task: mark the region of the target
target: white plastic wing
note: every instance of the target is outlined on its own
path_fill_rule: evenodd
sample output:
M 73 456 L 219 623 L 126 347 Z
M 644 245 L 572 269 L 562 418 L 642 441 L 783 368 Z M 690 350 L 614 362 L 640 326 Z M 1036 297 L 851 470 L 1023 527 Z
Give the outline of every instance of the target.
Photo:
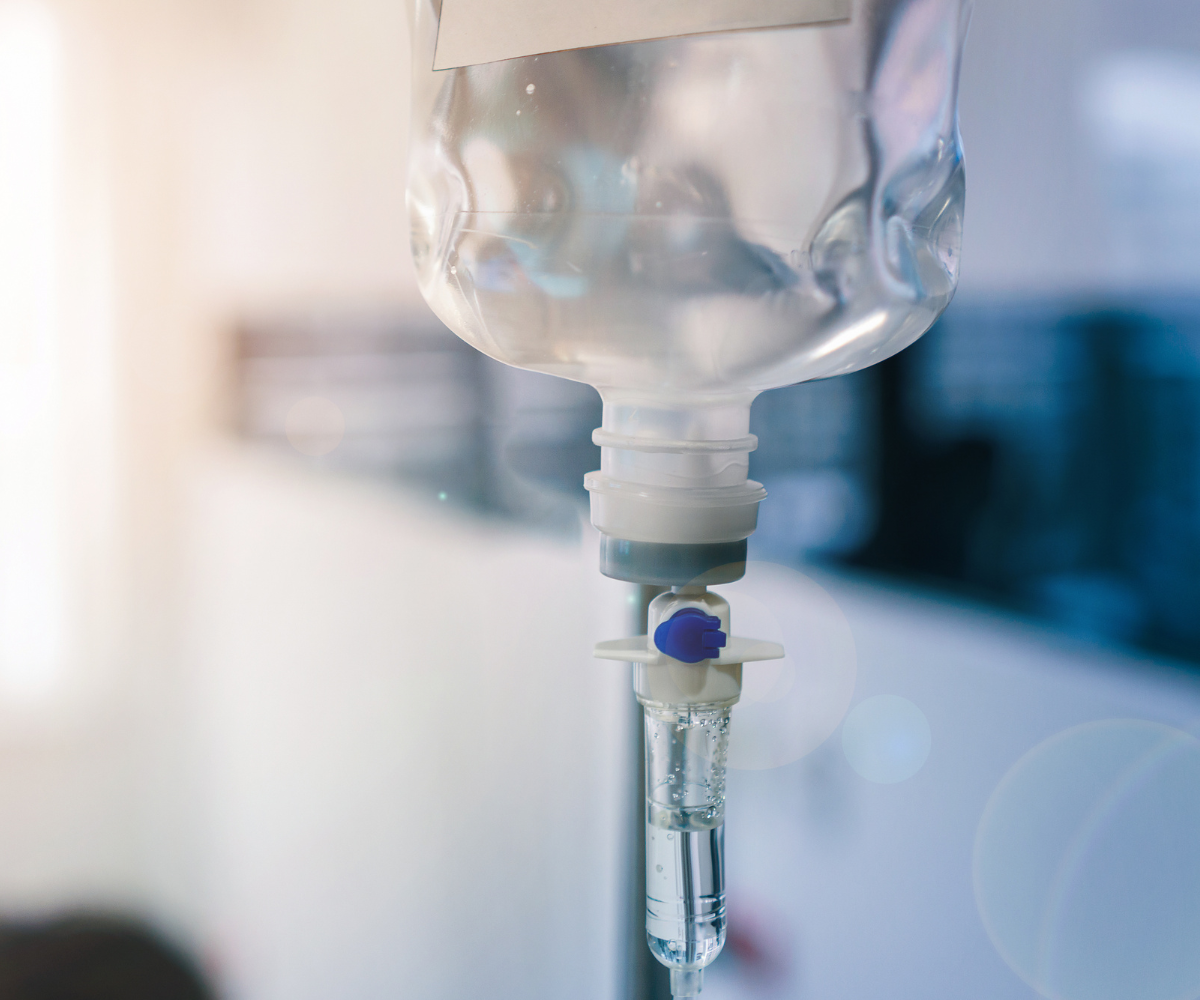
M 652 665 L 662 665 L 679 662 L 659 651 L 651 642 L 649 635 L 602 642 L 596 645 L 594 653 L 596 658 Z M 719 657 L 704 662 L 720 665 L 729 665 L 782 658 L 785 654 L 784 648 L 777 643 L 730 636 Z

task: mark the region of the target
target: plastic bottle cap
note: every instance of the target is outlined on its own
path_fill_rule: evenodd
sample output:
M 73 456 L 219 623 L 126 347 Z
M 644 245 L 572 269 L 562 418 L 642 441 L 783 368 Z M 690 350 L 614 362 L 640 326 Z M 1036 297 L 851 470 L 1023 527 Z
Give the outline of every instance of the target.
M 654 635 L 655 646 L 666 655 L 686 663 L 696 663 L 719 656 L 721 648 L 726 645 L 727 637 L 721 629 L 721 620 L 697 608 L 684 608 L 658 626 Z

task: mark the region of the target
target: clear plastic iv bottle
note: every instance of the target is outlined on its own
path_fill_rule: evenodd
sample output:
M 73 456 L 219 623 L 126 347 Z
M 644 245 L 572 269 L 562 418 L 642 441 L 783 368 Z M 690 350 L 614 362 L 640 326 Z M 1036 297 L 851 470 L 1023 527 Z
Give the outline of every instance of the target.
M 840 11 L 838 21 L 727 31 L 696 29 L 627 36 L 651 40 L 552 51 L 434 70 L 441 20 L 458 0 L 411 0 L 414 90 L 407 193 L 420 289 L 436 314 L 459 336 L 499 361 L 589 383 L 602 395 L 601 468 L 585 480 L 601 542 L 601 570 L 619 579 L 673 588 L 666 601 L 720 609 L 705 586 L 739 578 L 764 489 L 748 479 L 750 404 L 763 390 L 853 371 L 883 360 L 916 340 L 948 305 L 957 284 L 964 194 L 962 154 L 957 124 L 957 83 L 971 0 L 786 0 Z M 634 680 L 647 724 L 647 932 L 652 951 L 671 968 L 675 996 L 692 996 L 724 940 L 724 750 L 730 711 L 740 694 L 741 665 L 639 665 Z M 536 29 L 529 12 L 553 9 L 545 0 L 505 0 L 502 27 L 507 37 Z M 708 0 L 694 9 L 782 10 L 785 0 Z M 572 8 L 603 14 L 616 0 L 573 0 Z M 667 5 L 620 3 L 633 19 Z
M 964 190 L 954 97 L 965 18 L 963 0 L 858 0 L 847 23 L 691 36 L 541 55 L 440 72 L 431 70 L 438 24 L 433 0 L 415 0 L 413 118 L 409 187 L 414 252 L 423 293 L 445 323 L 481 350 L 505 362 L 592 383 L 605 394 L 686 401 L 748 393 L 856 369 L 880 360 L 916 339 L 950 300 L 957 278 Z
M 884 359 L 917 339 L 949 304 L 958 276 L 964 184 L 956 105 L 959 65 L 970 0 L 848 0 L 848 19 L 837 23 L 691 35 L 536 55 L 441 71 L 433 70 L 443 0 L 409 0 L 413 21 L 413 101 L 408 188 L 413 250 L 422 292 L 439 317 L 470 344 L 504 363 L 592 383 L 604 397 L 603 468 L 588 480 L 594 521 L 606 537 L 651 544 L 708 544 L 744 540 L 753 530 L 761 490 L 747 482 L 749 405 L 762 390 L 855 370 Z

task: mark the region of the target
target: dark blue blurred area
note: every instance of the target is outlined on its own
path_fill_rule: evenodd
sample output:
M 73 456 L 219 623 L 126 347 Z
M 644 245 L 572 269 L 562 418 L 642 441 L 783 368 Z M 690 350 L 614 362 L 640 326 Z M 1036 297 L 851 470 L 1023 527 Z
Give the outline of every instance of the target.
M 840 392 L 820 383 L 781 390 L 756 404 L 756 431 L 765 443 L 753 469 L 776 494 L 764 507 L 764 534 L 756 548 L 761 557 L 828 556 L 859 566 L 961 591 L 1051 619 L 1074 631 L 1200 660 L 1200 300 L 1164 299 L 1093 308 L 1063 301 L 959 302 L 919 343 L 879 367 L 846 380 Z M 816 520 L 770 510 L 770 504 L 814 507 L 820 499 L 801 496 L 804 486 L 830 493 L 830 476 L 843 484 Z M 825 459 L 804 463 L 797 437 L 825 443 Z

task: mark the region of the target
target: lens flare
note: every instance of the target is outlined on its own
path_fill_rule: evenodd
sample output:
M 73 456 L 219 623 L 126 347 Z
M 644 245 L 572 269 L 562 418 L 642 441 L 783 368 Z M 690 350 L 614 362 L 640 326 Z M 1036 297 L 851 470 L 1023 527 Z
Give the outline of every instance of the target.
M 981 818 L 975 843 L 974 884 L 980 914 L 995 947 L 1012 968 L 1039 993 L 1054 1000 L 1189 1000 L 1200 994 L 1200 740 L 1170 726 L 1142 720 L 1110 720 L 1081 725 L 1047 740 L 1017 762 L 996 788 Z
M 732 605 L 734 633 L 782 643 L 788 654 L 781 660 L 747 664 L 743 669 L 742 701 L 734 708 L 730 731 L 729 768 L 744 770 L 764 770 L 789 764 L 809 754 L 835 733 L 850 705 L 857 678 L 857 655 L 849 622 L 831 595 L 814 580 L 792 569 L 773 563 L 750 561 L 745 579 L 719 589 Z
M 909 700 L 893 695 L 880 695 L 862 701 L 848 716 L 842 730 L 843 749 L 847 759 L 856 772 L 865 779 L 880 784 L 895 784 L 909 779 L 921 770 L 929 756 L 932 741 L 929 723 L 920 709 Z

